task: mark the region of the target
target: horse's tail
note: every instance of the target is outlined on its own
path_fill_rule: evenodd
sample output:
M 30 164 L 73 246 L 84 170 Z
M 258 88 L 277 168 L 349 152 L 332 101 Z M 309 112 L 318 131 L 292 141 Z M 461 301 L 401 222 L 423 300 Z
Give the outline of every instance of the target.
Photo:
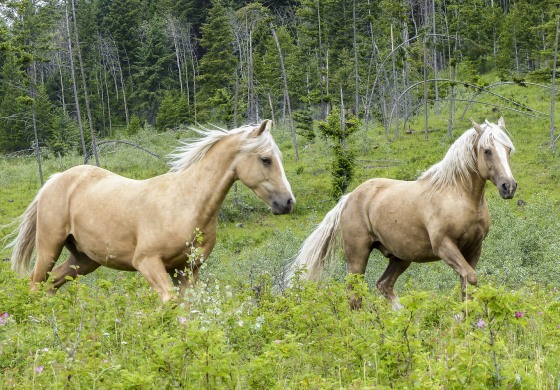
M 32 255 L 35 248 L 36 242 L 37 217 L 38 201 L 40 196 L 48 184 L 52 182 L 59 174 L 56 174 L 51 176 L 32 201 L 23 214 L 13 222 L 19 226 L 7 238 L 15 237 L 5 248 L 13 248 L 11 258 L 11 266 L 14 271 L 21 275 L 26 275 L 28 271 Z
M 39 195 L 37 195 L 33 200 L 26 210 L 15 222 L 19 225 L 16 229 L 10 236 L 16 236 L 5 248 L 13 248 L 11 258 L 11 266 L 14 271 L 21 275 L 27 274 L 31 258 L 35 247 L 36 239 L 37 213 L 37 207 Z
M 327 261 L 332 257 L 339 229 L 340 216 L 345 206 L 348 196 L 344 195 L 339 201 L 335 207 L 329 211 L 323 220 L 304 242 L 296 258 L 292 263 L 285 276 L 285 280 L 289 283 L 290 279 L 295 275 L 298 270 L 303 270 L 302 277 L 309 280 L 316 281 L 320 280 Z

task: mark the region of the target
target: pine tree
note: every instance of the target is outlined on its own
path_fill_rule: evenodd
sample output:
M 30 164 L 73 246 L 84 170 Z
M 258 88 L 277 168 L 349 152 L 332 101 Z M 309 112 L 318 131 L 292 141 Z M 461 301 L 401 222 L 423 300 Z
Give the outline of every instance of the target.
M 135 67 L 134 77 L 136 88 L 132 97 L 136 103 L 136 110 L 142 114 L 151 125 L 155 125 L 157 111 L 163 97 L 163 93 L 172 83 L 171 74 L 167 71 L 172 67 L 173 56 L 170 44 L 164 32 L 161 20 L 155 20 L 150 23 L 146 22 L 142 27 L 143 34 L 145 38 L 138 54 L 138 61 Z
M 201 27 L 202 37 L 199 44 L 207 51 L 200 60 L 198 82 L 199 87 L 197 101 L 199 106 L 197 110 L 199 121 L 233 122 L 233 113 L 232 99 L 235 83 L 235 71 L 237 67 L 237 60 L 233 53 L 234 38 L 231 24 L 230 11 L 223 5 L 221 1 L 217 0 L 214 4 L 213 8 L 209 10 L 208 22 Z
M 30 101 L 27 92 L 27 87 L 28 81 L 19 61 L 13 53 L 6 52 L 3 65 L 0 76 L 3 81 L 0 85 L 0 151 L 5 152 L 10 152 L 30 148 L 32 144 L 32 134 L 27 130 L 26 123 L 29 113 L 29 105 Z

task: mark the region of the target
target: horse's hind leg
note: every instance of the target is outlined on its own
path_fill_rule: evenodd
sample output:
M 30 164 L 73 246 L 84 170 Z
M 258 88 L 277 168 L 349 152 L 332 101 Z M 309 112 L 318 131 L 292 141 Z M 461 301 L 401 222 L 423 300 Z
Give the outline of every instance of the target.
M 38 229 L 37 238 L 37 254 L 35 264 L 31 276 L 31 288 L 35 289 L 38 283 L 46 281 L 48 277 L 48 273 L 52 270 L 61 253 L 65 241 L 54 237 L 45 237 Z
M 52 274 L 54 277 L 53 288 L 57 289 L 63 285 L 68 280 L 67 276 L 74 278 L 80 275 L 85 275 L 92 272 L 98 268 L 100 264 L 96 262 L 83 253 L 79 253 L 72 249 L 72 253 L 66 261 L 53 269 Z
M 370 237 L 366 235 L 360 237 L 360 234 L 355 234 L 356 230 L 350 229 L 345 233 L 344 229 L 341 236 L 343 236 L 344 248 L 347 264 L 347 273 L 352 274 L 363 275 L 365 272 L 370 254 L 372 249 L 372 242 Z M 362 304 L 362 299 L 354 294 L 352 282 L 347 285 L 347 290 L 349 294 L 349 304 L 352 309 L 360 309 Z
M 389 263 L 386 269 L 376 284 L 378 289 L 392 304 L 393 309 L 396 310 L 403 308 L 398 298 L 395 294 L 393 289 L 396 281 L 401 274 L 410 266 L 411 262 L 403 260 L 394 256 L 389 256 Z

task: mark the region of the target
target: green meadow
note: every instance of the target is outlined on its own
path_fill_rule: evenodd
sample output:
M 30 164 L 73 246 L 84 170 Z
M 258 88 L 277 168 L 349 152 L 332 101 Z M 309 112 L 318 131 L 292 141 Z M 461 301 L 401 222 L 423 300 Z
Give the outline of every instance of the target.
M 373 252 L 359 293 L 364 297 L 364 309 L 352 312 L 347 305 L 345 264 L 341 257 L 320 284 L 299 282 L 278 294 L 273 288 L 284 268 L 294 256 L 302 242 L 336 202 L 330 195 L 331 144 L 317 132 L 314 143 L 298 136 L 299 160 L 295 160 L 290 131 L 280 120 L 272 133 L 282 152 L 285 171 L 298 203 L 290 215 L 273 216 L 264 203 L 240 183 L 229 194 L 220 213 L 216 247 L 201 272 L 200 283 L 174 304 L 162 305 L 140 274 L 120 272 L 104 268 L 68 284 L 52 297 L 44 291 L 29 292 L 28 281 L 15 275 L 9 267 L 10 252 L 2 248 L 0 278 L 0 379 L 1 388 L 311 388 L 315 389 L 410 388 L 504 388 L 551 389 L 560 387 L 560 243 L 557 236 L 560 229 L 560 161 L 550 145 L 550 90 L 536 86 L 506 85 L 491 90 L 530 108 L 532 112 L 510 104 L 517 111 L 472 104 L 461 119 L 465 105 L 455 107 L 454 139 L 471 126 L 469 117 L 480 123 L 503 116 L 517 151 L 512 156 L 512 169 L 519 187 L 513 200 L 502 200 L 494 186 L 488 182 L 486 193 L 493 223 L 477 269 L 480 280 L 472 301 L 461 303 L 458 276 L 442 262 L 412 265 L 398 281 L 396 290 L 406 308 L 396 313 L 373 287 L 387 264 L 379 253 Z M 371 177 L 386 177 L 411 180 L 442 158 L 452 142 L 447 135 L 449 104 L 442 101 L 440 116 L 430 110 L 428 138 L 421 116 L 400 125 L 398 137 L 393 126 L 386 130 L 377 123 L 363 124 L 348 142 L 356 154 L 356 173 L 349 190 Z M 40 187 L 35 156 L 0 156 L 0 238 L 7 236 L 15 226 L 7 226 L 23 212 Z M 167 172 L 165 161 L 129 145 L 108 143 L 100 148 L 101 166 L 124 176 L 141 179 Z M 146 126 L 132 137 L 117 133 L 113 139 L 128 140 L 164 158 L 183 140 L 197 136 L 189 129 L 161 132 Z M 45 151 L 42 165 L 45 177 L 83 162 L 76 151 L 61 158 Z M 469 99 L 475 91 L 463 89 L 463 98 Z M 503 104 L 503 100 L 486 96 L 486 101 Z

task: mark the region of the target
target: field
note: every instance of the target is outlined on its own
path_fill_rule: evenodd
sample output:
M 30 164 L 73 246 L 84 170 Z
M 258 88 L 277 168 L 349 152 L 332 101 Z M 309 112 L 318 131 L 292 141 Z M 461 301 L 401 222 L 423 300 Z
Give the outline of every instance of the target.
M 282 269 L 296 253 L 300 244 L 337 200 L 330 198 L 330 145 L 320 135 L 313 144 L 298 137 L 300 161 L 295 161 L 289 131 L 281 123 L 272 133 L 283 152 L 284 168 L 298 202 L 292 215 L 273 216 L 259 199 L 240 183 L 228 196 L 220 214 L 217 245 L 201 273 L 201 283 L 176 304 L 162 305 L 139 274 L 101 269 L 64 287 L 55 297 L 29 290 L 27 281 L 16 276 L 5 261 L 0 264 L 0 383 L 2 388 L 381 388 L 508 388 L 551 389 L 560 387 L 560 266 L 559 159 L 550 147 L 549 121 L 511 112 L 493 112 L 490 108 L 474 107 L 454 128 L 455 138 L 470 126 L 468 119 L 496 121 L 503 114 L 516 149 L 511 165 L 519 187 L 513 201 L 502 200 L 491 182 L 486 187 L 493 224 L 478 267 L 479 287 L 473 289 L 474 300 L 461 303 L 457 275 L 441 262 L 411 266 L 395 286 L 406 309 L 395 313 L 373 287 L 387 261 L 374 252 L 359 293 L 364 295 L 364 309 L 350 312 L 346 300 L 344 263 L 340 260 L 322 284 L 300 283 L 278 295 L 271 289 Z M 424 137 L 422 118 L 413 121 L 397 137 L 378 126 L 361 127 L 349 142 L 357 153 L 357 170 L 351 189 L 371 176 L 411 180 L 443 157 L 450 144 L 446 134 L 447 116 L 431 114 L 429 138 Z M 7 224 L 24 211 L 40 187 L 34 157 L 0 157 L 0 225 Z M 101 166 L 128 177 L 147 178 L 167 171 L 164 161 L 127 145 L 107 144 L 101 150 Z M 148 127 L 126 139 L 165 157 L 181 139 L 194 136 L 189 130 L 160 133 Z M 549 90 L 510 85 L 496 91 L 541 112 L 549 111 Z M 82 162 L 79 155 L 60 157 L 47 154 L 42 164 L 46 176 Z M 13 229 L 5 226 L 0 232 L 0 239 Z M 9 258 L 9 251 L 2 250 L 1 258 Z

